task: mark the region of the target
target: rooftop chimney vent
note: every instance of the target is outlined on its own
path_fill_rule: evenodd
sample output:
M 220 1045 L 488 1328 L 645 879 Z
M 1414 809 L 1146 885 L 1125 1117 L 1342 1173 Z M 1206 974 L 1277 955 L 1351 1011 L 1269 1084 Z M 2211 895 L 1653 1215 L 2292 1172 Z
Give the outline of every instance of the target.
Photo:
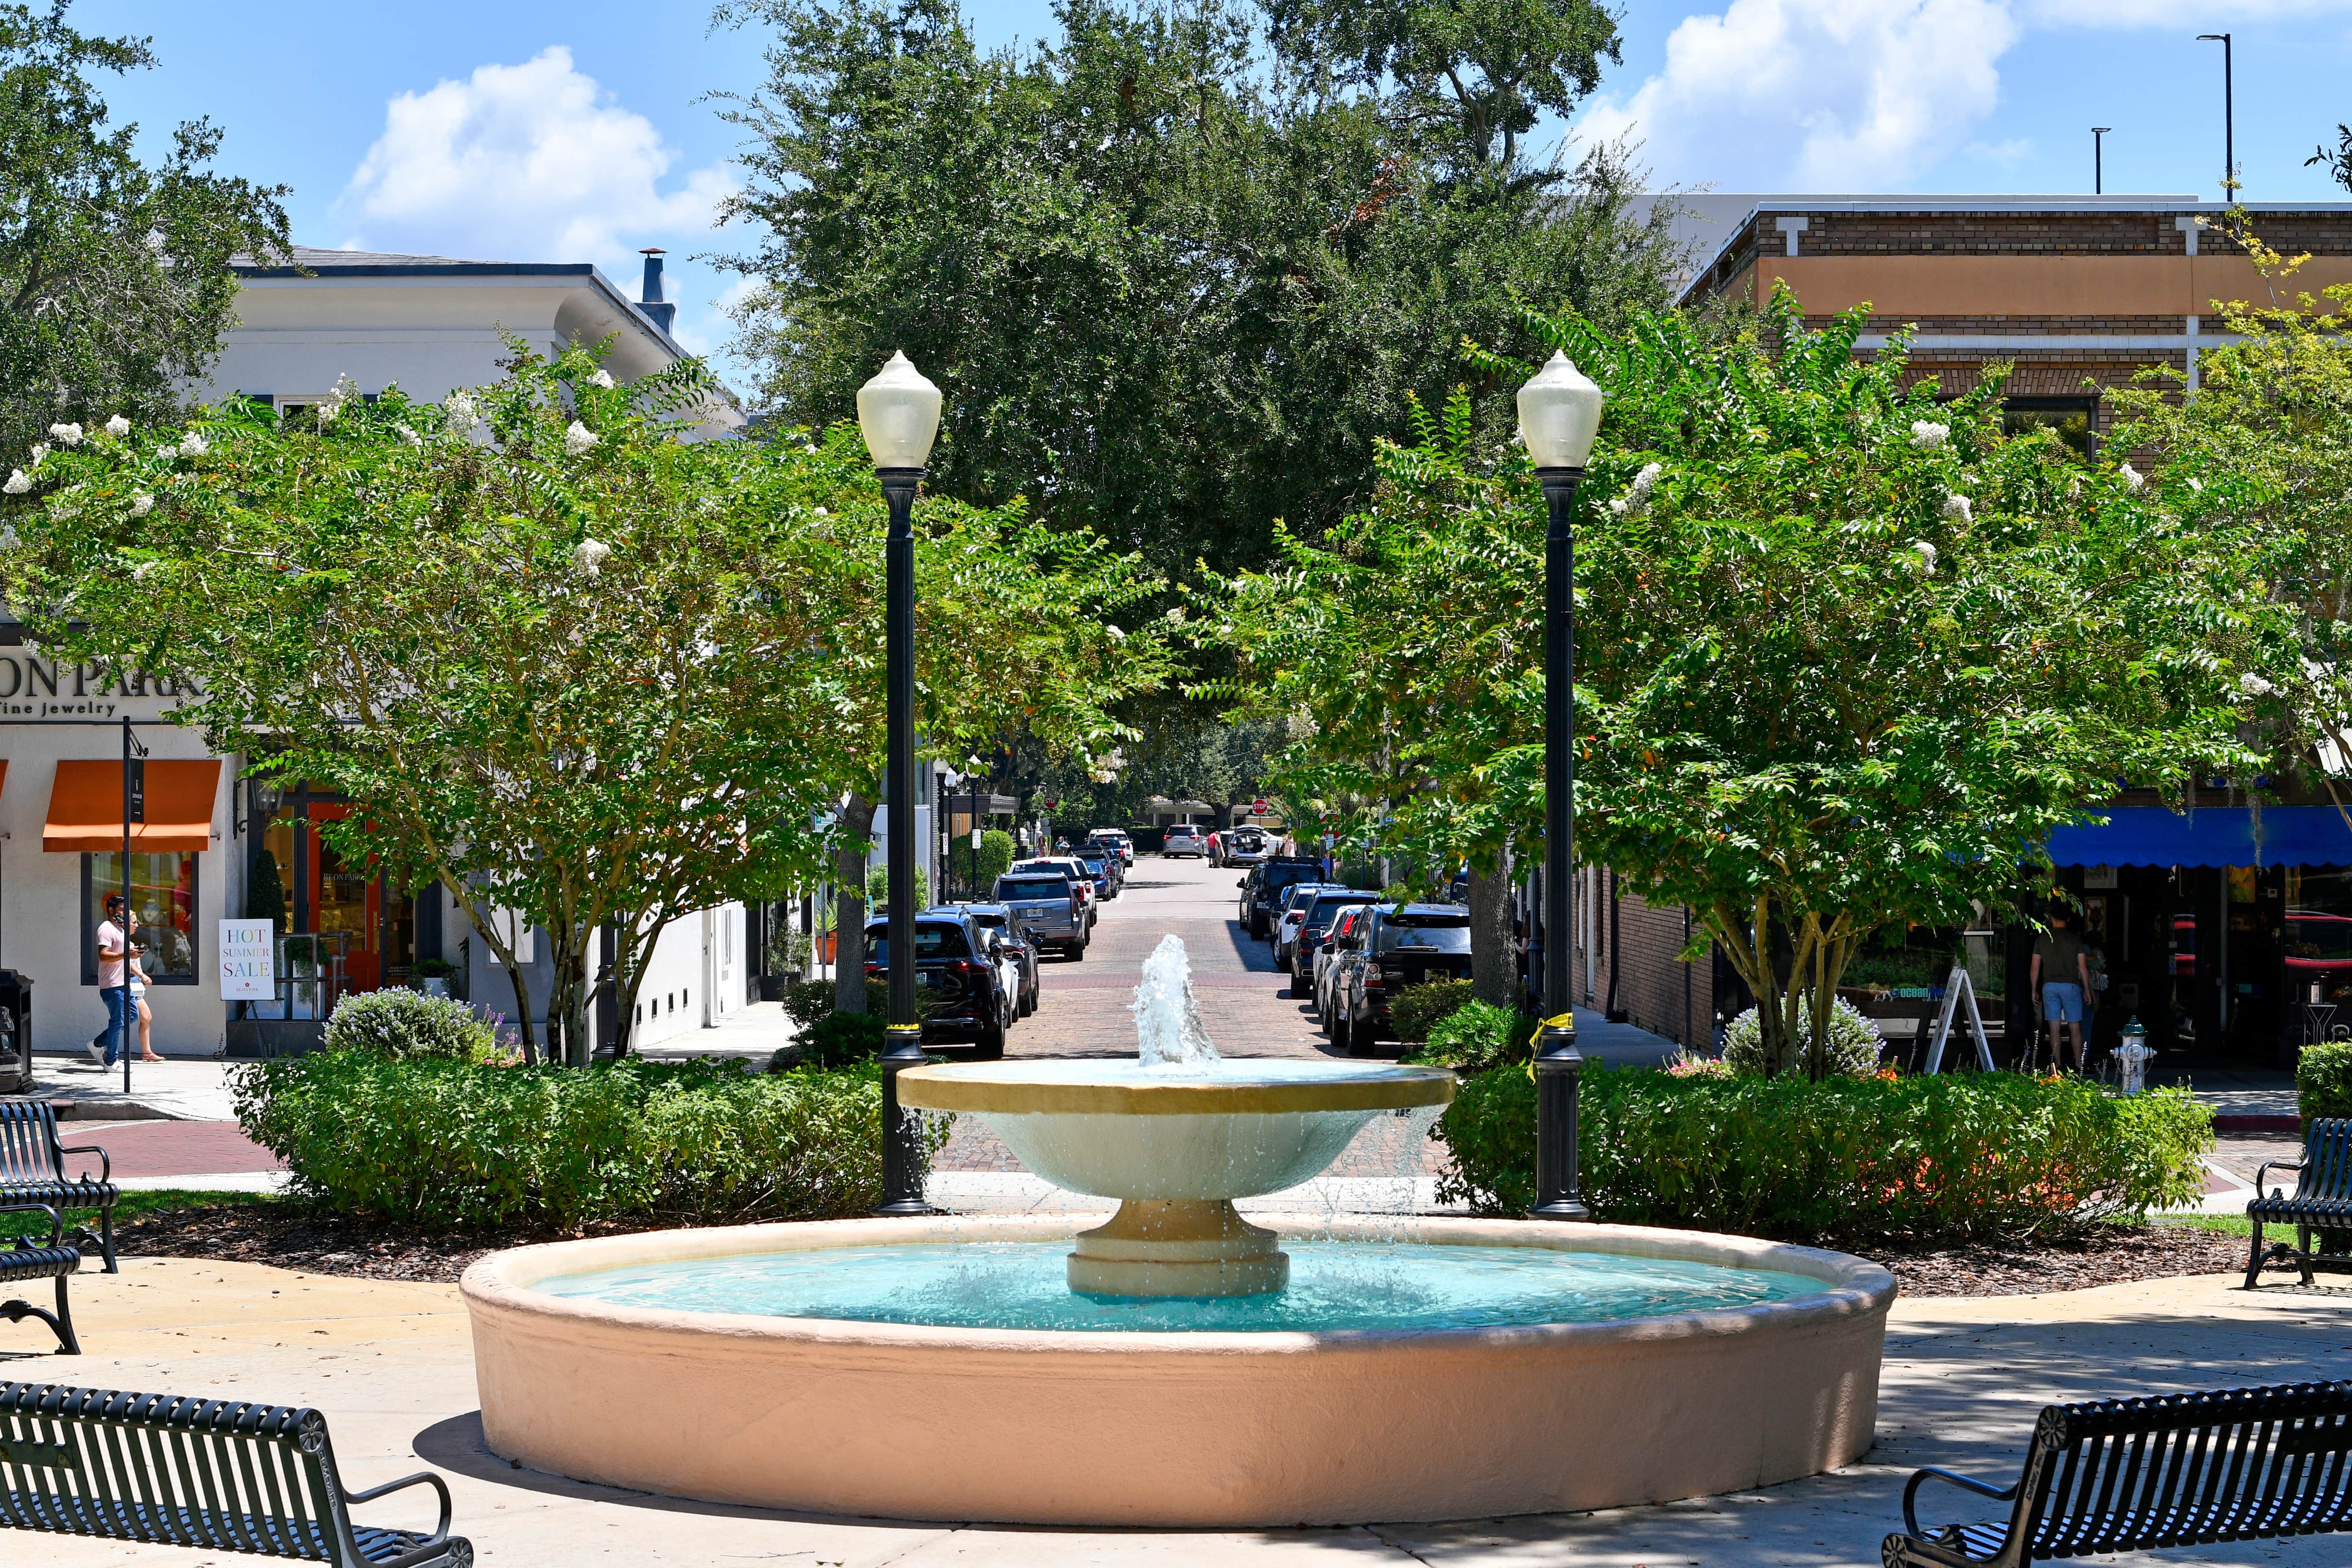
M 664 301 L 662 247 L 646 247 L 641 253 L 645 257 L 642 296 L 639 305 L 641 311 L 666 334 L 672 332 L 677 306 Z

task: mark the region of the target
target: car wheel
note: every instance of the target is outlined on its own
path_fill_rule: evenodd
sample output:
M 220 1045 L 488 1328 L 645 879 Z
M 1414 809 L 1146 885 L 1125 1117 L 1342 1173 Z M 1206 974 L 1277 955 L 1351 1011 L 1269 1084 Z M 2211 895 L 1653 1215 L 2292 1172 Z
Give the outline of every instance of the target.
M 1336 1048 L 1352 1057 L 1358 1054 L 1353 1046 L 1349 1024 L 1344 1014 L 1336 1013 L 1330 1017 L 1328 1033 Z
M 1005 1030 L 1002 1026 L 982 1032 L 975 1043 L 975 1056 L 978 1059 L 988 1060 L 1001 1059 L 1005 1052 Z
M 1087 942 L 1082 941 L 1068 950 L 1068 957 L 1072 963 L 1084 963 Z

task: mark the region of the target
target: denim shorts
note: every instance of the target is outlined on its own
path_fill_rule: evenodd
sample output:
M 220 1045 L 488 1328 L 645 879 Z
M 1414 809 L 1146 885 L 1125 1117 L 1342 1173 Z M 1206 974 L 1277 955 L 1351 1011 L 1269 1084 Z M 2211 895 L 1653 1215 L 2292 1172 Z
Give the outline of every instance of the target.
M 2081 1024 L 2084 1020 L 2084 998 L 2080 984 L 2074 983 L 2047 983 L 2043 992 L 2043 1010 L 2045 1021 L 2052 1023 Z

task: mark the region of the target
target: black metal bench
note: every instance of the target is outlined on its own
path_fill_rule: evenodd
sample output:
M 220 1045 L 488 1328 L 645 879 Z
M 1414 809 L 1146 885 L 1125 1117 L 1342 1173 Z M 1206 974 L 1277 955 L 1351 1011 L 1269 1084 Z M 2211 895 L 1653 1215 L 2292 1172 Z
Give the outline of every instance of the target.
M 334 1563 L 339 1568 L 465 1568 L 474 1561 L 469 1541 L 449 1535 L 451 1497 L 439 1475 L 425 1472 L 361 1492 L 345 1493 L 322 1416 L 317 1410 L 25 1383 L 0 1383 L 0 1527 Z M 353 1526 L 347 1508 L 422 1483 L 439 1496 L 440 1521 L 432 1533 Z
M 39 1204 L 59 1210 L 97 1210 L 100 1229 L 95 1234 L 78 1226 L 71 1235 L 79 1243 L 96 1243 L 102 1251 L 106 1272 L 120 1272 L 110 1226 L 119 1191 L 110 1180 L 110 1157 L 99 1146 L 60 1146 L 53 1109 L 47 1101 L 33 1099 L 0 1099 L 0 1205 Z M 100 1173 L 93 1180 L 86 1170 L 77 1177 L 66 1175 L 66 1154 L 96 1154 L 100 1159 Z
M 15 1237 L 5 1249 L 0 1249 L 0 1286 L 43 1279 L 55 1280 L 56 1309 L 53 1314 L 20 1299 L 0 1301 L 0 1315 L 16 1323 L 30 1316 L 47 1322 L 60 1341 L 60 1353 L 80 1354 L 80 1349 L 72 1325 L 68 1297 L 68 1279 L 79 1268 L 80 1252 L 64 1242 L 62 1220 L 58 1211 L 43 1204 L 0 1204 L 0 1215 L 37 1212 L 49 1219 L 49 1234 L 46 1241 L 34 1237 Z
M 2298 1162 L 2266 1162 L 2257 1169 L 2255 1197 L 2246 1208 L 2252 1232 L 2246 1288 L 2253 1289 L 2264 1262 L 2294 1260 L 2298 1265 L 2303 1284 L 2313 1283 L 2314 1264 L 2352 1268 L 2352 1256 L 2314 1250 L 2311 1238 L 2315 1228 L 2352 1230 L 2352 1119 L 2314 1119 L 2306 1128 L 2304 1158 Z M 2260 1189 L 2273 1168 L 2300 1172 L 2296 1194 L 2290 1197 L 2276 1190 L 2265 1197 Z M 2291 1248 L 2282 1242 L 2264 1247 L 2264 1224 L 2295 1225 L 2298 1243 Z
M 2339 1531 L 2352 1524 L 2352 1383 L 2331 1382 L 2232 1390 L 2048 1407 L 2042 1411 L 2020 1482 L 2005 1489 L 1935 1468 L 1917 1470 L 1906 1488 L 1903 1505 L 1907 1533 L 1887 1536 L 1881 1550 L 1884 1568 L 2020 1568 L 2030 1562 L 2252 1539 L 2273 1539 Z M 1922 1530 L 1914 1509 L 1917 1491 L 1931 1478 L 2013 1506 L 2008 1520 Z

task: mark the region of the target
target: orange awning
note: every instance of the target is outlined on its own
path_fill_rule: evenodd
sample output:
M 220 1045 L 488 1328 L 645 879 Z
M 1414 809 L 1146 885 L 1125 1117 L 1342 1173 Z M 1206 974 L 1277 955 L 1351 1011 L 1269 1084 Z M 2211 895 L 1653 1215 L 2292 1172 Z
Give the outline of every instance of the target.
M 132 851 L 156 853 L 203 851 L 210 847 L 220 760 L 152 760 L 145 762 L 145 823 L 131 825 Z M 67 853 L 121 851 L 123 840 L 122 763 L 120 759 L 58 761 L 42 843 L 43 851 Z

